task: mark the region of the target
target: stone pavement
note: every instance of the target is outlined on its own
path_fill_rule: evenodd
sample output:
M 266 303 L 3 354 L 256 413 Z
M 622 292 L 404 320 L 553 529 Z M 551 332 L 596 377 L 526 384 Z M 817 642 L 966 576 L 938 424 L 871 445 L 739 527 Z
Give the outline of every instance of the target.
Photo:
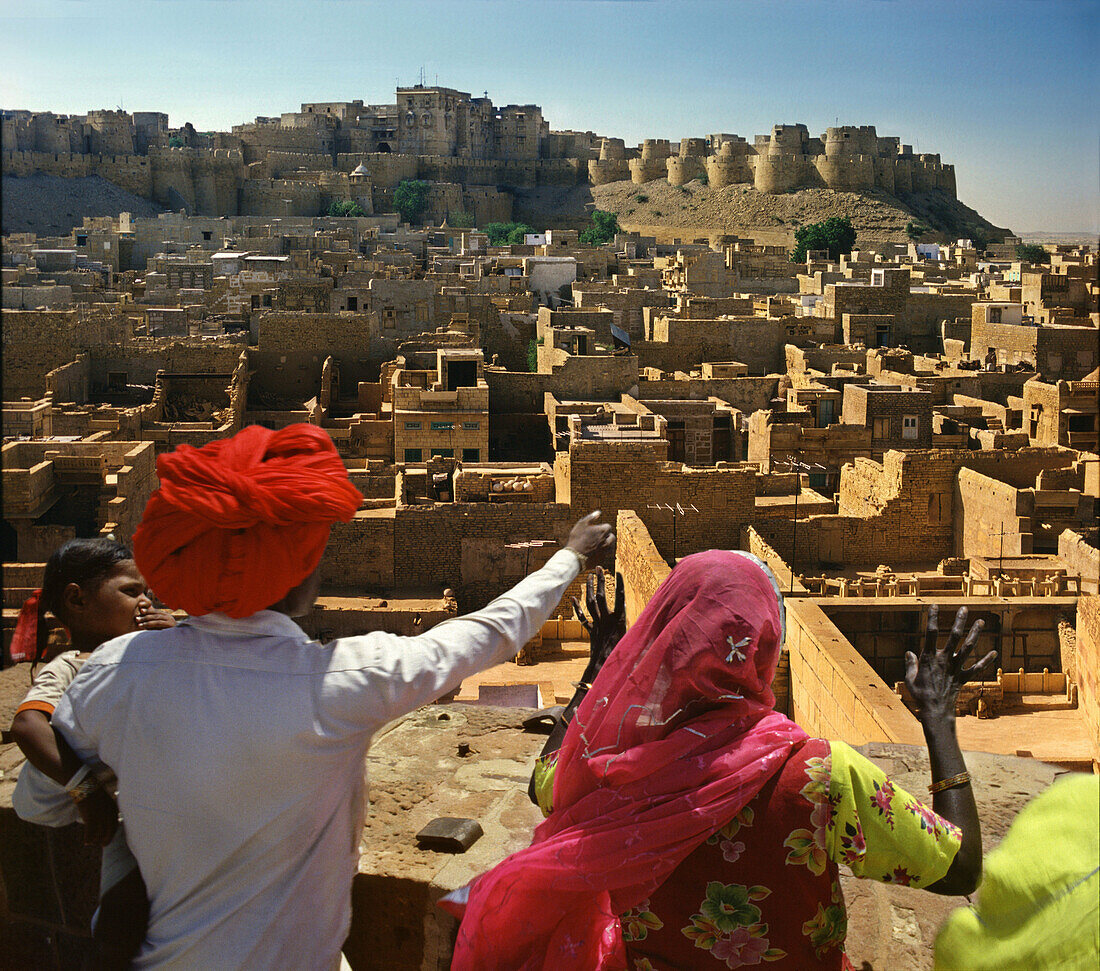
M 353 885 L 353 926 L 345 950 L 353 969 L 447 969 L 457 923 L 435 905 L 439 898 L 526 844 L 542 816 L 527 799 L 526 788 L 533 762 L 546 737 L 523 732 L 521 722 L 529 711 L 455 703 L 428 707 L 390 724 L 376 737 L 368 761 L 371 803 L 363 833 L 359 871 Z M 78 826 L 48 834 L 17 819 L 11 808 L 11 791 L 18 771 L 9 767 L 0 783 L 0 873 L 7 896 L 0 900 L 0 969 L 29 967 L 78 968 L 94 897 L 98 852 L 82 846 Z M 841 873 L 849 914 L 848 954 L 860 971 L 921 971 L 931 967 L 931 943 L 950 910 L 966 903 L 965 899 L 940 897 L 918 890 L 854 879 Z M 967 759 L 975 784 L 986 852 L 998 843 L 1024 804 L 1048 786 L 1061 770 L 1032 759 L 969 752 Z M 921 747 L 872 743 L 861 749 L 913 795 L 926 798 L 929 779 L 926 751 Z M 419 850 L 414 835 L 432 819 L 443 816 L 468 817 L 478 820 L 485 833 L 464 855 Z M 64 861 L 64 873 L 53 869 Z

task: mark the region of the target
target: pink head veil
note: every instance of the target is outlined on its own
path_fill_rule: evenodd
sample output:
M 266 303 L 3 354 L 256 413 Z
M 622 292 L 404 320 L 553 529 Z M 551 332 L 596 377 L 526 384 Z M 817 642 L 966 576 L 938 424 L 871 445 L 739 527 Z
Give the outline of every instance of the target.
M 471 884 L 452 969 L 595 969 L 626 968 L 618 916 L 645 900 L 698 845 L 738 813 L 783 765 L 795 744 L 807 738 L 797 725 L 773 710 L 772 682 L 783 638 L 782 602 L 772 576 L 756 559 L 737 552 L 712 551 L 687 557 L 674 568 L 608 660 L 578 710 L 561 747 L 554 783 L 554 813 L 536 830 L 531 846 L 511 856 Z

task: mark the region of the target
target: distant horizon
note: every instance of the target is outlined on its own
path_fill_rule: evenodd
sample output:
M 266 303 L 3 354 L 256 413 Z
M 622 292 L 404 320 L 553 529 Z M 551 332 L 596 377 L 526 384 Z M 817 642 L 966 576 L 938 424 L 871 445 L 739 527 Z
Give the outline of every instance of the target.
M 553 130 L 588 130 L 636 144 L 647 137 L 683 138 L 730 131 L 750 140 L 777 124 L 804 123 L 813 136 L 836 124 L 874 125 L 880 136 L 892 136 L 955 167 L 959 200 L 993 223 L 1023 234 L 1100 235 L 1100 134 L 1098 127 L 1100 4 L 1097 0 L 978 0 L 962 5 L 946 0 L 902 4 L 891 0 L 778 0 L 527 0 L 406 0 L 400 5 L 361 0 L 39 0 L 33 5 L 0 0 L 1 102 L 7 109 L 79 114 L 102 107 L 167 112 L 172 126 L 221 131 L 322 100 L 391 104 L 395 87 L 415 84 L 423 67 L 426 82 L 489 96 L 495 104 L 538 103 Z

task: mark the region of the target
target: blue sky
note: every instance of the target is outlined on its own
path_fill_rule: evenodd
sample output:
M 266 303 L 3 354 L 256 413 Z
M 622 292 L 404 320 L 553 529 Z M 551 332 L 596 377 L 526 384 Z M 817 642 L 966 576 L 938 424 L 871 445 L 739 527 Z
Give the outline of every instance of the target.
M 955 164 L 960 198 L 996 223 L 1021 231 L 1100 232 L 1100 0 L 475 0 L 0 0 L 0 106 L 67 113 L 105 107 L 168 111 L 173 127 L 189 121 L 202 131 L 295 109 L 303 101 L 362 99 L 369 103 L 392 103 L 395 83 L 414 84 L 422 66 L 429 81 L 489 96 L 497 103 L 539 103 L 553 129 L 590 129 L 635 143 L 645 137 L 678 138 L 723 130 L 751 138 L 778 123 L 805 122 L 814 135 L 835 124 L 867 124 Z

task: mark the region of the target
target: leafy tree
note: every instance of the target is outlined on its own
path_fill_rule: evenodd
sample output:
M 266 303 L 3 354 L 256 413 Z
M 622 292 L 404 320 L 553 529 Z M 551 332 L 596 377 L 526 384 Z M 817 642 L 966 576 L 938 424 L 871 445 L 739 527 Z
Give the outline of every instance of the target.
M 529 372 L 537 372 L 537 341 L 533 339 L 528 343 L 527 354 L 527 363 Z
M 595 209 L 592 214 L 592 227 L 580 233 L 579 242 L 584 245 L 598 246 L 611 242 L 620 231 L 617 216 L 613 213 Z
M 483 229 L 489 238 L 490 245 L 494 246 L 523 245 L 525 235 L 535 233 L 534 229 L 525 223 L 515 222 L 504 223 L 496 222 L 487 224 Z
M 351 217 L 366 216 L 365 212 L 359 203 L 351 200 L 334 200 L 330 205 L 327 211 L 327 216 L 340 217 Z
M 475 227 L 475 219 L 473 214 L 463 211 L 454 211 L 447 214 L 446 220 L 449 226 L 460 229 L 467 229 Z
M 404 180 L 398 185 L 394 195 L 394 205 L 404 221 L 411 224 L 417 221 L 427 209 L 429 192 L 429 183 L 422 180 Z
M 182 138 L 178 136 L 171 136 L 168 140 L 168 145 L 171 147 L 176 148 L 184 146 L 184 142 Z
M 837 260 L 841 254 L 851 252 L 856 240 L 856 231 L 847 217 L 831 217 L 823 221 L 805 225 L 795 231 L 795 246 L 790 256 L 790 262 L 805 262 L 808 250 L 828 250 L 830 259 Z
M 705 186 L 709 184 L 709 178 L 708 173 L 705 171 L 696 177 L 696 181 Z
M 1034 244 L 1022 244 L 1016 244 L 1015 253 L 1017 259 L 1024 262 L 1035 263 L 1045 263 L 1049 262 L 1049 255 L 1045 249 L 1040 245 Z
M 930 231 L 928 227 L 921 224 L 911 221 L 906 224 L 905 229 L 908 238 L 913 241 L 919 240 L 922 236 Z

